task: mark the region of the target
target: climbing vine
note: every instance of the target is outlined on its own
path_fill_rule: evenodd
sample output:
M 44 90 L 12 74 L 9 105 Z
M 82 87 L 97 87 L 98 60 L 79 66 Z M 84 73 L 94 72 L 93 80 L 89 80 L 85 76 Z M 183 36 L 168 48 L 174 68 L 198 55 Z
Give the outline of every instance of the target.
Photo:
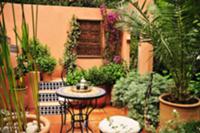
M 77 45 L 77 41 L 79 37 L 81 32 L 80 31 L 80 26 L 78 22 L 77 21 L 75 16 L 73 16 L 71 21 L 70 24 L 71 29 L 68 33 L 68 35 L 66 43 L 64 44 L 65 48 L 64 57 L 64 65 L 65 69 L 69 71 L 73 69 L 75 62 L 77 58 L 77 55 L 75 50 Z

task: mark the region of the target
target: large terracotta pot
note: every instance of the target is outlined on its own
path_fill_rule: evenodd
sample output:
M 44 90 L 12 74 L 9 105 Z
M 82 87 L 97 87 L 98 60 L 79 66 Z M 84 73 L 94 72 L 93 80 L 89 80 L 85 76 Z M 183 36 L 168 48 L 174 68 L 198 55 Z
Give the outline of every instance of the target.
M 199 102 L 192 104 L 179 104 L 170 102 L 163 99 L 163 97 L 166 97 L 170 95 L 168 94 L 164 94 L 159 97 L 160 103 L 160 127 L 164 126 L 167 121 L 174 119 L 173 111 L 176 110 L 178 113 L 180 117 L 180 121 L 187 121 L 196 120 L 200 120 L 200 100 L 196 98 L 196 100 Z

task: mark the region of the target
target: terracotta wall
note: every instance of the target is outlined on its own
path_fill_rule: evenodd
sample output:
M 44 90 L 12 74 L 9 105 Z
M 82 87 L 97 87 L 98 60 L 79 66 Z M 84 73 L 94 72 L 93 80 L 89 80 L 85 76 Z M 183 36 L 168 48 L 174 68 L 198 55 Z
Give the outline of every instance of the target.
M 141 40 L 138 48 L 138 70 L 140 74 L 145 74 L 151 72 L 152 72 L 153 68 L 153 48 L 152 44 L 148 41 L 145 41 Z
M 43 6 L 39 5 L 38 27 L 38 38 L 42 43 L 47 44 L 47 45 L 50 49 L 51 54 L 57 59 L 57 61 L 63 57 L 64 47 L 64 43 L 66 42 L 67 38 L 67 32 L 70 28 L 69 23 L 70 22 L 73 15 L 75 15 L 78 19 L 95 20 L 102 20 L 102 16 L 101 16 L 99 8 L 91 8 L 73 7 L 51 6 Z M 11 4 L 7 4 L 6 3 L 4 12 L 5 14 L 6 24 L 8 36 L 11 38 L 11 43 L 15 45 L 15 38 L 13 30 L 13 17 L 12 13 Z M 78 65 L 86 69 L 90 68 L 94 66 L 100 66 L 104 63 L 103 62 L 102 58 L 82 58 L 77 60 Z M 126 40 L 126 33 L 123 37 L 123 43 L 122 48 L 123 48 L 121 52 L 124 59 L 129 62 L 129 45 Z M 32 36 L 32 29 L 31 10 L 31 6 L 29 5 L 25 5 L 25 9 L 26 19 L 29 26 L 30 36 Z M 21 20 L 21 9 L 19 4 L 15 4 L 14 7 L 15 7 L 17 22 L 18 31 L 20 32 Z M 55 78 L 60 76 L 61 69 L 61 66 L 58 64 L 53 74 Z M 13 58 L 14 67 L 16 64 L 15 59 Z

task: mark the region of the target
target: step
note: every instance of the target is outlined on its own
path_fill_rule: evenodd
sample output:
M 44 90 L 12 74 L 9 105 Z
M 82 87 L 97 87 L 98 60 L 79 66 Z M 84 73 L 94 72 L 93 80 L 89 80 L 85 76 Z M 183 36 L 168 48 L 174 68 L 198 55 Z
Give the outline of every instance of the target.
M 59 102 L 40 102 L 39 104 L 40 114 L 43 115 L 58 114 L 62 113 L 61 112 L 61 107 L 62 109 L 64 108 L 60 106 Z
M 39 101 L 42 102 L 56 101 L 58 101 L 58 98 L 56 94 L 56 90 L 40 90 L 39 93 Z
M 62 81 L 59 81 L 55 82 L 40 82 L 39 85 L 39 89 L 42 90 L 55 90 L 59 88 L 64 86 L 63 82 Z
M 43 107 L 50 106 L 56 106 L 60 105 L 59 102 L 55 101 L 57 102 L 39 102 L 39 106 L 45 106 Z
M 63 112 L 63 108 L 60 105 L 58 101 L 58 98 L 56 94 L 56 90 L 59 88 L 64 86 L 63 82 L 61 81 L 53 81 L 51 82 L 40 82 L 39 85 L 40 90 L 39 91 L 39 102 L 40 100 L 39 104 L 40 112 L 42 115 L 59 114 L 61 113 L 61 108 Z

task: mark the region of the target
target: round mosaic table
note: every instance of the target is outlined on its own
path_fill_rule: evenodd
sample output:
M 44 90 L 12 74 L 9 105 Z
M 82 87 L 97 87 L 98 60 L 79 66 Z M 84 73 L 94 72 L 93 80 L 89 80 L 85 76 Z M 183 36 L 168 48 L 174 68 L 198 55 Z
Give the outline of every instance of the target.
M 84 133 L 84 127 L 87 133 L 90 130 L 92 132 L 88 125 L 89 116 L 93 110 L 97 107 L 97 102 L 98 98 L 104 97 L 106 93 L 104 89 L 97 87 L 90 86 L 88 89 L 90 90 L 88 91 L 76 91 L 75 86 L 66 86 L 68 87 L 63 87 L 58 89 L 56 92 L 57 96 L 63 98 L 63 101 L 59 103 L 64 107 L 64 111 L 61 111 L 61 131 L 62 133 L 63 126 L 66 121 L 66 110 L 71 116 L 71 128 L 66 131 L 68 132 L 72 131 L 72 133 L 74 132 L 74 130 L 77 126 L 76 124 L 78 123 L 81 133 Z

